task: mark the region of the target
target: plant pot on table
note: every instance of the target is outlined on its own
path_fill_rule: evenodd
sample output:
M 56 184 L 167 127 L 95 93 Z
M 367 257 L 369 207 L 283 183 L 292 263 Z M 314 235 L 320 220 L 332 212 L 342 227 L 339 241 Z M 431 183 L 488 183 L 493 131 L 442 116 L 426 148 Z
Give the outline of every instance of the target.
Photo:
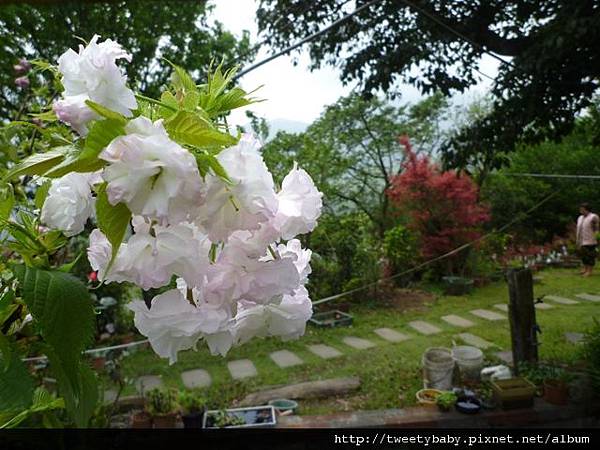
M 543 384 L 544 392 L 543 397 L 546 402 L 556 405 L 565 405 L 568 403 L 569 393 L 568 384 L 562 380 L 546 379 Z
M 155 428 L 162 429 L 175 428 L 177 423 L 177 413 L 173 412 L 174 413 L 162 414 L 158 414 L 153 416 L 153 427 Z
M 203 417 L 204 415 L 204 411 L 198 411 L 192 412 L 186 414 L 182 414 L 182 421 L 185 429 L 193 429 L 202 428 Z

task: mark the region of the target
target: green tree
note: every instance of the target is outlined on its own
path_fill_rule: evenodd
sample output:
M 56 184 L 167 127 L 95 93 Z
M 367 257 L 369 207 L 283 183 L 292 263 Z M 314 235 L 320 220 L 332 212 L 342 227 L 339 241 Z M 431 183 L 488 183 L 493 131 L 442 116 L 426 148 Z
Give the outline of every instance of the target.
M 343 82 L 359 81 L 366 92 L 389 91 L 395 81 L 403 81 L 419 87 L 424 93 L 440 91 L 446 94 L 463 91 L 478 82 L 479 61 L 486 51 L 502 56 L 508 63 L 502 64 L 493 89 L 494 107 L 491 112 L 468 126 L 445 145 L 444 154 L 447 165 L 466 167 L 481 150 L 500 152 L 514 149 L 518 140 L 539 141 L 544 138 L 564 136 L 572 129 L 577 113 L 589 105 L 591 97 L 600 85 L 600 9 L 598 0 L 550 0 L 540 1 L 504 0 L 453 2 L 438 0 L 381 0 L 372 4 L 344 22 L 308 44 L 313 68 L 328 64 L 340 68 Z M 301 2 L 289 0 L 261 0 L 257 15 L 260 30 L 268 36 L 275 47 L 282 48 L 344 16 L 349 10 L 342 1 Z M 497 167 L 506 161 L 503 157 L 493 160 L 493 166 Z M 366 4 L 367 0 L 356 1 L 356 7 Z
M 131 0 L 108 2 L 56 2 L 48 4 L 11 4 L 0 7 L 0 66 L 4 68 L 0 75 L 0 118 L 14 118 L 20 106 L 30 93 L 25 89 L 18 89 L 15 85 L 15 75 L 10 68 L 22 58 L 40 58 L 53 62 L 68 48 L 76 48 L 81 42 L 78 37 L 89 40 L 94 33 L 117 41 L 135 56 L 130 64 L 125 65 L 132 86 L 149 96 L 157 96 L 160 92 L 159 87 L 166 83 L 171 72 L 163 58 L 174 61 L 189 71 L 197 82 L 206 78 L 208 67 L 213 59 L 223 60 L 226 67 L 247 62 L 255 55 L 246 30 L 239 40 L 218 22 L 209 24 L 208 18 L 212 7 L 205 1 L 188 1 Z
M 309 172 L 324 195 L 327 210 L 338 215 L 343 212 L 360 211 L 370 219 L 379 237 L 383 237 L 384 232 L 394 221 L 386 192 L 393 177 L 401 171 L 404 155 L 397 142 L 397 135 L 402 134 L 410 135 L 420 151 L 433 151 L 441 139 L 442 133 L 440 124 L 445 118 L 446 102 L 439 93 L 413 105 L 394 105 L 376 97 L 367 100 L 355 94 L 342 98 L 327 108 L 321 117 L 308 127 L 305 133 L 298 134 L 280 133 L 265 146 L 264 153 L 267 163 L 275 174 L 285 175 L 295 160 Z

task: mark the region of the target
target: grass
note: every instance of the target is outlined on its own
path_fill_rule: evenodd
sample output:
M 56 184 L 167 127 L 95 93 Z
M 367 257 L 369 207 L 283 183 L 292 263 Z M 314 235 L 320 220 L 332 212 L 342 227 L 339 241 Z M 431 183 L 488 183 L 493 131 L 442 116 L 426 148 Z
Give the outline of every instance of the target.
M 230 405 L 248 393 L 268 386 L 345 376 L 359 376 L 362 384 L 359 391 L 343 398 L 302 401 L 300 414 L 332 413 L 344 410 L 396 408 L 414 404 L 415 394 L 422 386 L 420 367 L 421 356 L 428 347 L 440 346 L 451 347 L 456 334 L 463 331 L 439 319 L 446 314 L 457 314 L 474 322 L 475 326 L 465 330 L 498 345 L 499 349 L 492 349 L 486 352 L 487 359 L 494 360 L 493 353 L 500 349 L 510 349 L 510 334 L 508 320 L 492 322 L 471 315 L 468 311 L 479 308 L 486 308 L 499 312 L 492 305 L 509 301 L 505 282 L 496 282 L 462 297 L 435 296 L 429 301 L 405 310 L 394 306 L 383 306 L 375 301 L 367 301 L 353 304 L 351 313 L 354 317 L 354 326 L 332 329 L 317 329 L 308 325 L 306 335 L 297 341 L 284 342 L 274 339 L 255 340 L 241 347 L 231 350 L 226 358 L 211 356 L 203 345 L 197 352 L 182 352 L 177 363 L 171 366 L 148 349 L 140 350 L 124 358 L 122 362 L 123 374 L 132 382 L 138 376 L 148 374 L 161 375 L 165 384 L 184 390 L 180 376 L 181 371 L 199 368 L 207 370 L 213 379 L 212 386 L 204 392 L 211 408 L 221 408 Z M 582 300 L 578 305 L 556 305 L 553 309 L 536 311 L 542 333 L 540 337 L 540 358 L 572 364 L 580 357 L 578 346 L 566 342 L 564 332 L 584 332 L 592 326 L 594 316 L 600 318 L 600 304 Z M 534 286 L 535 296 L 551 294 L 573 298 L 578 292 L 600 293 L 600 275 L 585 279 L 575 275 L 573 270 L 552 269 L 543 272 L 543 282 Z M 251 359 L 257 368 L 258 376 L 243 382 L 232 381 L 225 362 L 243 358 Z M 269 353 L 279 349 L 289 349 L 306 362 L 293 368 L 281 369 L 269 358 Z M 309 352 L 305 345 L 325 343 L 343 352 L 343 356 L 327 361 L 321 359 Z M 409 340 L 394 344 L 380 339 L 372 330 L 381 327 L 392 328 L 410 336 Z M 443 329 L 442 333 L 430 336 L 422 336 L 408 326 L 408 322 L 419 319 L 429 322 Z M 355 350 L 342 343 L 341 338 L 349 335 L 367 338 L 377 344 L 375 348 L 364 350 Z M 124 393 L 134 393 L 134 387 L 130 383 Z

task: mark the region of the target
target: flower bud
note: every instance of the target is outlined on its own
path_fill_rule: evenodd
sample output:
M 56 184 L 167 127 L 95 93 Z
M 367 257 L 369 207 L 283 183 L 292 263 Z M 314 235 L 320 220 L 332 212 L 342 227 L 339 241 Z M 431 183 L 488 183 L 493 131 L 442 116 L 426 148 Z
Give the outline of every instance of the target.
M 20 88 L 25 89 L 29 87 L 30 83 L 29 78 L 26 76 L 22 76 L 15 79 L 15 84 Z

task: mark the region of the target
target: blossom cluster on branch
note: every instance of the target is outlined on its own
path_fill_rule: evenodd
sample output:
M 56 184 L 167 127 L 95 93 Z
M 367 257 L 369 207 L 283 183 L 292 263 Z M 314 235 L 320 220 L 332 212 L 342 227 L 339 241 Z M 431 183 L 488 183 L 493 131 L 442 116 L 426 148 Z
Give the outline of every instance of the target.
M 64 90 L 53 106 L 57 118 L 70 126 L 84 143 L 76 157 L 65 156 L 60 166 L 68 173 L 53 177 L 40 214 L 45 225 L 71 236 L 81 233 L 90 217 L 99 225 L 90 234 L 88 260 L 102 282 L 133 282 L 145 290 L 167 286 L 176 278 L 176 287 L 154 297 L 149 308 L 142 299 L 130 303 L 136 327 L 146 336 L 155 352 L 175 363 L 179 351 L 194 348 L 203 338 L 212 353 L 225 355 L 232 346 L 241 344 L 256 336 L 277 336 L 287 340 L 301 336 L 313 309 L 305 286 L 310 272 L 311 250 L 303 248 L 296 236 L 313 231 L 322 209 L 322 196 L 306 171 L 294 166 L 278 190 L 261 154 L 261 143 L 249 133 L 236 138 L 221 130 L 217 120 L 229 110 L 248 103 L 239 87 L 227 91 L 217 85 L 228 77 L 218 73 L 201 90 L 175 65 L 174 88 L 155 101 L 136 95 L 127 86 L 127 78 L 116 62 L 133 58 L 118 43 L 93 37 L 87 46 L 65 52 L 57 62 Z M 119 231 L 124 216 L 126 227 Z

